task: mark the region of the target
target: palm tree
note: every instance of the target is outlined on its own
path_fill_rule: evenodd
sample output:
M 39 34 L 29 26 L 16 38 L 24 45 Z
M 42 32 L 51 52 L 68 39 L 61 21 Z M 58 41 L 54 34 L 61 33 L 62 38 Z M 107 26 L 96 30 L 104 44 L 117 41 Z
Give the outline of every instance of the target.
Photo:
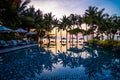
M 58 26 L 58 33 L 60 30 L 60 33 L 61 43 L 62 45 L 62 35 L 63 25 L 61 21 Z
M 56 45 L 55 48 L 56 46 L 55 50 L 57 54 L 57 34 L 58 30 L 59 26 L 58 28 L 59 24 L 59 20 L 57 18 L 53 20 L 53 25 L 55 29 L 55 42 Z
M 77 24 L 77 20 L 78 18 L 76 14 L 70 14 L 69 18 L 71 22 L 72 28 L 73 30 Z M 72 46 L 73 44 L 73 33 L 72 35 Z
M 98 8 L 96 7 L 90 7 L 92 6 L 88 7 L 87 11 L 86 9 L 85 11 L 85 15 L 86 23 L 90 26 L 90 30 L 92 35 L 92 38 L 94 38 L 94 31 L 96 28 L 96 22 L 97 24 L 96 18 L 98 10 Z
M 24 12 L 26 10 L 27 6 L 31 1 L 29 0 L 23 0 L 25 1 L 18 0 L 22 2 L 16 6 L 17 10 L 18 10 L 18 14 L 22 14 L 22 12 Z
M 35 19 L 36 15 L 36 12 L 34 6 L 31 6 L 25 10 L 21 12 L 20 16 L 22 24 L 19 26 L 23 26 L 22 27 L 27 29 L 29 32 L 30 28 L 34 28 Z
M 50 37 L 49 33 L 53 30 L 54 26 L 53 25 L 53 19 L 54 15 L 51 14 L 53 13 L 46 13 L 48 14 L 44 14 L 44 20 L 45 24 L 46 36 L 48 39 L 50 45 Z
M 105 20 L 108 16 L 108 14 L 103 13 L 105 9 L 104 8 L 100 10 L 99 11 L 97 7 L 91 7 L 91 6 L 86 10 L 84 20 L 88 25 L 89 27 L 90 25 L 89 32 L 90 33 L 92 34 L 92 38 L 94 38 L 94 34 L 95 32 L 94 31 L 96 30 L 96 37 L 100 36 L 99 35 L 99 34 L 103 34 L 105 27 L 105 23 L 104 25 L 105 21 Z
M 110 16 L 109 18 L 108 16 L 104 22 L 105 31 L 104 31 L 107 36 L 107 39 L 114 39 L 114 37 L 118 30 L 119 26 L 118 23 L 119 25 L 119 18 L 118 20 L 117 16 Z
M 105 20 L 109 15 L 107 13 L 103 13 L 105 9 L 102 9 L 97 12 L 96 21 L 97 28 L 95 29 L 97 29 L 96 34 L 96 38 L 100 39 L 99 38 L 98 36 L 101 34 L 103 35 L 104 31 L 105 31 L 105 27 L 104 26 Z
M 55 28 L 55 34 L 56 36 L 55 41 L 57 45 L 57 34 L 58 30 L 59 26 L 58 28 L 59 24 L 58 26 L 59 22 L 59 20 L 57 18 L 53 20 L 53 28 Z
M 87 36 L 87 40 L 88 42 L 88 35 L 90 34 L 87 34 L 88 28 L 88 22 L 89 24 L 88 20 L 89 21 L 87 17 L 87 16 L 84 15 L 83 18 L 83 23 L 85 23 L 85 27 L 86 27 L 84 32 L 84 36 L 85 35 Z
M 66 30 L 66 44 L 68 40 L 67 39 L 67 35 L 68 37 L 67 32 L 68 28 L 69 30 L 70 22 L 67 16 L 64 15 L 62 19 L 60 20 L 62 20 L 61 25 L 62 23 L 62 29 L 65 30 Z
M 83 21 L 82 17 L 80 15 L 76 16 L 78 17 L 77 26 L 77 28 L 81 28 L 82 30 L 81 24 L 82 26 Z M 77 46 L 78 44 L 78 33 L 77 35 Z
M 15 0 L 17 1 L 13 0 L 0 0 L 0 5 L 1 3 L 0 8 L 0 16 L 1 20 L 3 23 L 3 25 L 8 26 L 12 28 L 15 28 L 16 26 L 21 24 L 20 19 L 18 14 L 19 10 L 21 4 L 28 1 L 29 0 L 25 0 L 23 3 L 21 0 Z M 27 5 L 26 3 L 25 5 Z
M 43 26 L 45 26 L 43 18 L 43 14 L 41 10 L 40 12 L 39 8 L 35 13 L 35 17 L 34 15 L 35 19 L 35 21 L 34 26 L 36 30 L 38 39 L 38 42 L 42 43 L 42 39 L 45 35 L 45 27 Z
M 13 28 L 14 28 L 19 25 L 21 24 L 20 16 L 21 12 L 25 10 L 27 6 L 30 2 L 30 0 L 23 0 L 25 1 L 21 0 L 1 0 L 0 3 L 1 4 L 0 7 L 0 17 L 3 23 L 3 25 L 9 26 Z
M 117 41 L 120 36 L 120 23 L 119 25 L 120 21 L 120 16 L 117 16 L 118 20 L 117 27 L 118 25 L 118 32 Z
M 113 40 L 114 38 L 114 37 L 118 30 L 119 26 L 118 27 L 119 21 L 118 23 L 119 19 L 116 15 L 115 15 L 111 17 L 112 21 L 112 26 L 111 27 L 112 31 L 111 29 L 112 37 Z

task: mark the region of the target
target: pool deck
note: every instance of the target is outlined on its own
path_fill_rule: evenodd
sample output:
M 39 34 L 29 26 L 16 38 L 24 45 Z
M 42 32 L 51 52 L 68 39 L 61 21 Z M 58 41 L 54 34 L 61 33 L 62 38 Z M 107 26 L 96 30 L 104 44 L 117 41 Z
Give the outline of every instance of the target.
M 37 45 L 38 44 L 31 44 L 27 45 L 19 46 L 12 47 L 1 49 L 0 50 L 0 54 L 6 53 L 17 50 L 25 48 L 30 47 Z

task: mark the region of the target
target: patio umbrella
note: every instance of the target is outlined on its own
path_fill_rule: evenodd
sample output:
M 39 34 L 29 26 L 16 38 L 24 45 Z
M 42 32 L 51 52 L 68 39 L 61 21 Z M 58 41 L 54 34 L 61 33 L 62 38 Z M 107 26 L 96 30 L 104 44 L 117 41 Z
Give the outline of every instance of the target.
M 13 30 L 4 26 L 0 26 L 0 33 L 9 32 L 15 32 Z
M 17 28 L 19 29 L 15 30 L 15 32 L 22 33 L 27 33 L 27 31 L 21 28 Z
M 28 32 L 27 35 L 35 35 L 37 33 L 33 32 Z
M 25 35 L 27 32 L 27 31 L 21 28 L 17 28 L 19 29 L 15 30 L 15 32 L 19 33 L 20 38 L 23 39 Z

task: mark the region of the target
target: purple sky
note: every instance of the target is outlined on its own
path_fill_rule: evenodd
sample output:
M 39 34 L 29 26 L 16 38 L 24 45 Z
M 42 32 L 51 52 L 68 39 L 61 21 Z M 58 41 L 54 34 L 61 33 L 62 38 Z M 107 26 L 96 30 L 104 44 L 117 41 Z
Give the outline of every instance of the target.
M 120 15 L 120 0 L 31 0 L 31 4 L 30 2 L 29 7 L 30 5 L 34 5 L 34 6 L 37 10 L 38 8 L 45 13 L 51 12 L 58 18 L 60 18 L 64 15 L 68 15 L 72 13 L 75 14 L 79 14 L 83 15 L 85 11 L 88 7 L 89 6 L 95 6 L 99 8 L 100 9 L 105 8 L 105 14 L 106 12 L 110 14 L 110 15 L 115 14 Z

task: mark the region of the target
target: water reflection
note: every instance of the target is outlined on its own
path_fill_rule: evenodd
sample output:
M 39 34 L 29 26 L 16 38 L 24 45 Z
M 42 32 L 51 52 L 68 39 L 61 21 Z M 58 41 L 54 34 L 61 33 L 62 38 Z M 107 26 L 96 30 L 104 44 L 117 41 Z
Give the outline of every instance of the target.
M 82 46 L 78 47 L 74 47 L 66 46 L 62 49 L 60 47 L 62 46 L 46 47 L 39 47 L 35 46 L 29 48 L 12 52 L 0 56 L 0 78 L 3 80 L 10 79 L 14 79 L 27 80 L 32 79 L 36 80 L 45 79 L 49 80 L 69 79 L 73 80 L 73 79 L 77 80 L 81 79 L 88 80 L 119 80 L 120 78 L 120 57 L 119 55 L 106 50 L 99 49 L 85 46 L 83 48 Z

